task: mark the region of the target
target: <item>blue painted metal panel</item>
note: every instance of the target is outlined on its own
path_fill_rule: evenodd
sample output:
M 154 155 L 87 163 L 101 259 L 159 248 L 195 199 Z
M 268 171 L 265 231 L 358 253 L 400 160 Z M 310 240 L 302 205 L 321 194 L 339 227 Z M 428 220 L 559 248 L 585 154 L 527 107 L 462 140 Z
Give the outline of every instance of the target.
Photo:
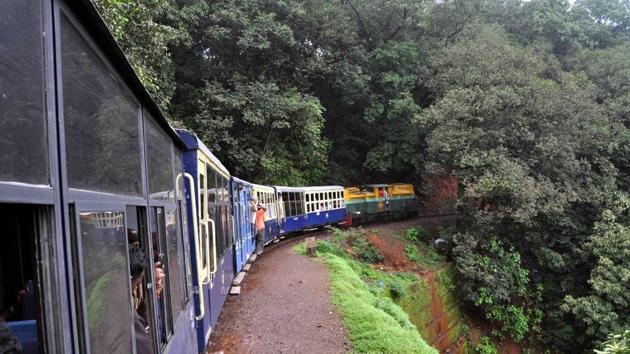
M 197 333 L 193 322 L 195 317 L 194 311 L 194 305 L 193 301 L 189 301 L 185 309 L 176 320 L 174 335 L 170 339 L 165 351 L 164 352 L 168 354 L 193 353 L 198 350 Z
M 248 182 L 232 177 L 231 184 L 233 206 L 232 207 L 234 220 L 235 252 L 235 269 L 238 273 L 246 263 L 255 250 L 255 238 L 254 231 L 252 227 L 252 221 L 251 214 L 249 210 L 249 200 L 253 186 Z
M 307 214 L 302 214 L 300 215 L 290 216 L 285 218 L 282 227 L 281 234 L 287 234 L 293 232 L 298 231 L 305 228 L 307 223 Z
M 308 213 L 305 226 L 307 228 L 316 227 L 340 222 L 344 221 L 345 217 L 345 208 L 338 208 L 340 209 L 335 209 Z
M 264 244 L 266 244 L 270 242 L 274 239 L 279 236 L 279 228 L 278 221 L 275 219 L 270 219 L 265 222 L 265 229 Z

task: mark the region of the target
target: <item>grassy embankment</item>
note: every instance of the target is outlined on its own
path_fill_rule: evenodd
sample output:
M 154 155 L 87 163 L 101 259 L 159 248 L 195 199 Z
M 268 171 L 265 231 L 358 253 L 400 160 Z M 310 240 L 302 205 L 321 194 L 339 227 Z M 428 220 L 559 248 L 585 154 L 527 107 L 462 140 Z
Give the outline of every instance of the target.
M 340 248 L 338 242 L 319 241 L 317 245 L 318 256 L 323 259 L 330 273 L 332 302 L 339 310 L 353 346 L 354 351 L 364 353 L 439 353 L 425 342 L 405 311 L 390 298 L 392 292 L 406 288 L 417 281 L 417 277 L 410 273 L 388 273 L 373 269 L 370 265 L 358 261 Z M 305 243 L 294 247 L 298 253 L 305 254 Z

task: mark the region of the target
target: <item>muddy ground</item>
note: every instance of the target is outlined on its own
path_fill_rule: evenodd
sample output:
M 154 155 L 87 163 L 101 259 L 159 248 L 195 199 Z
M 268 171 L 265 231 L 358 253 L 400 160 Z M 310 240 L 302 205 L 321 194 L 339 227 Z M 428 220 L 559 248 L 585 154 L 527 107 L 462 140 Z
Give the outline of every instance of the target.
M 241 284 L 241 295 L 230 297 L 227 301 L 214 332 L 211 337 L 208 353 L 219 351 L 226 353 L 345 353 L 351 348 L 340 317 L 330 303 L 328 274 L 324 264 L 320 260 L 298 255 L 291 249 L 303 239 L 293 239 L 283 241 L 270 247 L 265 248 L 265 252 L 252 265 L 249 273 Z M 317 233 L 321 237 L 327 233 Z

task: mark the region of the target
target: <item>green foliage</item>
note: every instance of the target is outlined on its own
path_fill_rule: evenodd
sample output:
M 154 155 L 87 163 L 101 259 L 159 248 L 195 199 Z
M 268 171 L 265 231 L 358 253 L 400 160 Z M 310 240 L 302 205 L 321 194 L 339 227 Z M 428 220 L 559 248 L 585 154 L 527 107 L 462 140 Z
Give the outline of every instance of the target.
M 630 329 L 628 329 L 623 332 L 618 334 L 610 334 L 607 341 L 603 343 L 600 350 L 595 350 L 595 354 L 630 354 Z
M 176 88 L 176 84 L 174 80 L 174 68 L 172 58 L 169 52 L 169 47 L 177 43 L 187 43 L 188 36 L 185 30 L 177 28 L 178 16 L 174 11 L 172 0 L 96 0 L 95 4 L 108 24 L 111 31 L 118 43 L 124 51 L 142 82 L 162 109 L 167 109 Z
M 292 248 L 292 250 L 296 253 L 300 255 L 306 255 L 307 253 L 307 246 L 306 241 L 299 243 Z
M 479 344 L 478 344 L 475 349 L 478 354 L 497 354 L 498 352 L 497 348 L 496 347 L 489 337 L 485 336 L 481 336 Z
M 417 226 L 412 228 L 407 229 L 404 235 L 405 240 L 415 243 L 419 244 L 421 243 L 425 243 L 429 241 L 431 237 L 429 233 L 421 227 Z
M 352 248 L 353 252 L 356 257 L 364 262 L 372 264 L 382 262 L 384 259 L 383 255 L 367 240 L 367 235 L 362 228 L 352 228 L 344 232 L 343 235 L 335 236 L 339 239 L 344 239 Z
M 345 252 L 338 247 L 335 243 L 327 240 L 318 240 L 316 244 L 316 249 L 318 253 L 327 253 L 334 254 L 340 256 L 344 256 Z
M 602 340 L 610 333 L 618 332 L 630 326 L 630 314 L 627 310 L 630 306 L 630 226 L 620 223 L 612 210 L 605 210 L 602 214 L 600 221 L 596 222 L 593 229 L 593 233 L 583 247 L 586 254 L 592 254 L 595 259 L 588 283 L 592 289 L 589 295 L 576 298 L 570 295 L 565 298 L 565 302 L 562 307 L 564 311 L 571 313 L 586 327 L 586 333 Z M 621 207 L 624 211 L 630 208 L 630 199 L 625 198 Z
M 387 285 L 390 292 L 393 298 L 399 298 L 405 295 L 406 291 L 406 287 L 402 282 L 397 280 L 398 279 L 394 279 L 389 281 Z
M 522 267 L 520 255 L 512 248 L 506 250 L 502 242 L 494 240 L 484 243 L 475 240 L 468 235 L 458 234 L 455 239 L 456 243 L 453 253 L 456 260 L 456 267 L 462 279 L 460 283 L 463 289 L 465 298 L 476 306 L 483 310 L 487 319 L 501 322 L 503 331 L 510 334 L 515 341 L 521 341 L 532 328 L 536 332 L 540 321 L 540 309 L 530 306 L 536 302 L 535 292 L 528 288 L 530 280 L 528 271 Z
M 407 314 L 390 300 L 382 295 L 375 295 L 361 279 L 360 274 L 344 259 L 331 254 L 324 254 L 323 256 L 331 276 L 332 287 L 331 288 L 332 300 L 339 310 L 355 351 L 364 353 L 375 352 L 402 353 L 437 353 L 420 336 L 414 325 L 410 323 Z
M 422 259 L 418 253 L 418 249 L 416 245 L 414 244 L 408 244 L 406 245 L 405 246 L 405 252 L 407 256 L 408 259 L 413 262 L 418 262 Z
M 353 242 L 352 248 L 358 258 L 367 263 L 372 264 L 382 262 L 384 259 L 383 255 L 365 238 L 356 238 Z

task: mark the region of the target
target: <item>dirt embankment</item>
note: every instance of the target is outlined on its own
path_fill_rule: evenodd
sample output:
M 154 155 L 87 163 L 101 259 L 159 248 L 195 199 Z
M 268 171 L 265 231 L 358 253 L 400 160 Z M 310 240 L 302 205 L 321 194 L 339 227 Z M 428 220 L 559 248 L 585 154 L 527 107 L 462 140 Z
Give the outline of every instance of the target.
M 298 241 L 283 241 L 283 242 L 265 249 L 265 253 L 254 262 L 250 271 L 241 285 L 241 295 L 229 298 L 222 312 L 215 330 L 211 337 L 208 352 L 222 351 L 227 353 L 343 353 L 351 349 L 340 317 L 330 303 L 328 271 L 320 260 L 297 255 L 291 249 Z

